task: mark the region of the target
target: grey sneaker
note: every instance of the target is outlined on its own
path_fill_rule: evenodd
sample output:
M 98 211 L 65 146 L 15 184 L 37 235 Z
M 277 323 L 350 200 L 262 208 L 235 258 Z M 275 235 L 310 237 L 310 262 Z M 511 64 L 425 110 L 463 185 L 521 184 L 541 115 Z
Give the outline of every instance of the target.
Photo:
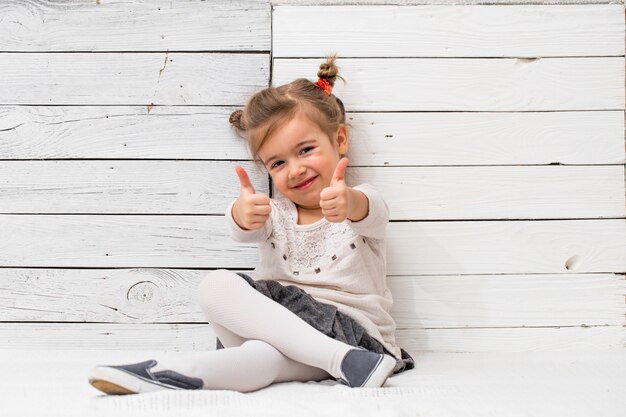
M 184 390 L 182 389 L 193 390 L 202 389 L 203 385 L 202 379 L 189 377 L 170 370 L 165 370 L 153 373 L 149 370 L 158 364 L 156 360 L 150 360 L 130 365 L 110 366 L 97 366 L 92 369 L 89 374 L 89 383 L 102 392 L 115 395 L 124 394 L 132 394 L 148 392 L 166 389 Z
M 391 356 L 368 351 L 361 347 L 349 351 L 342 360 L 341 367 L 342 377 L 337 379 L 341 383 L 353 387 L 381 387 L 386 381 L 388 377 L 392 374 L 396 364 L 396 360 Z

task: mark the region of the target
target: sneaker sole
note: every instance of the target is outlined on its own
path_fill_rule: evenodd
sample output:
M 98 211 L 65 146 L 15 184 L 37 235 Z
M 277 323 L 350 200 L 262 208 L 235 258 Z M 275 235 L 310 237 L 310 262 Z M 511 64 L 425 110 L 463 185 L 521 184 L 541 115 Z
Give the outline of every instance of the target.
M 372 374 L 362 387 L 367 388 L 377 388 L 382 387 L 391 374 L 392 374 L 396 364 L 396 360 L 390 356 L 385 354 L 382 360 L 376 368 Z
M 107 394 L 113 395 L 134 394 L 157 391 L 165 389 L 179 389 L 179 388 L 144 379 L 140 377 L 115 368 L 107 367 L 96 367 L 91 370 L 89 377 L 89 383 L 97 389 Z
M 97 379 L 91 379 L 90 377 L 89 382 L 90 384 L 100 391 L 110 395 L 138 394 L 136 392 L 132 391 L 124 387 L 115 384 L 108 381 Z

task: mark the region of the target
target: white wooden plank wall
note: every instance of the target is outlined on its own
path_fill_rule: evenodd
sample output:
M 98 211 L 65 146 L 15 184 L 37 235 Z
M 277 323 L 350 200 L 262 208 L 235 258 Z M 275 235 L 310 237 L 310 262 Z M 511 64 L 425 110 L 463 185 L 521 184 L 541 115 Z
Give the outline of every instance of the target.
M 215 348 L 214 335 L 197 310 L 194 290 L 207 268 L 230 267 L 253 268 L 256 258 L 253 246 L 231 243 L 223 226 L 223 213 L 229 201 L 238 194 L 238 182 L 233 166 L 243 162 L 259 190 L 269 191 L 268 177 L 250 163 L 245 144 L 230 131 L 227 116 L 254 92 L 269 85 L 271 6 L 267 0 L 218 1 L 79 1 L 27 2 L 12 0 L 0 2 L 0 253 L 0 310 L 0 347 L 154 348 L 167 345 L 173 349 Z M 126 308 L 167 315 L 162 321 L 131 312 Z M 179 307 L 191 313 L 185 318 L 167 313 L 182 301 Z M 155 311 L 157 298 L 164 303 Z M 157 268 L 191 268 L 182 270 Z
M 371 182 L 386 194 L 393 220 L 389 227 L 389 285 L 394 295 L 399 344 L 411 352 L 426 350 L 461 352 L 624 348 L 626 245 L 624 173 L 624 11 L 622 5 L 500 6 L 293 6 L 265 1 L 24 2 L 11 0 L 0 4 L 0 347 L 213 349 L 215 340 L 195 300 L 195 288 L 209 268 L 254 268 L 256 247 L 230 242 L 223 227 L 223 209 L 239 191 L 233 165 L 244 162 L 259 189 L 269 191 L 268 177 L 250 163 L 244 144 L 230 132 L 226 118 L 255 90 L 301 77 L 314 79 L 321 57 L 334 50 L 340 54 L 339 64 L 348 83 L 334 89 L 347 106 L 352 129 L 350 180 Z
M 626 268 L 626 239 L 624 173 L 624 5 L 397 6 L 384 5 L 291 6 L 280 0 L 273 12 L 273 85 L 278 85 L 298 77 L 314 77 L 321 57 L 337 51 L 345 85 L 338 81 L 335 91 L 345 104 L 353 126 L 350 175 L 353 181 L 374 183 L 387 196 L 394 221 L 389 225 L 389 281 L 396 300 L 393 312 L 401 329 L 410 329 L 416 349 L 450 351 L 504 351 L 624 348 L 624 272 Z M 593 300 L 594 288 L 606 298 Z

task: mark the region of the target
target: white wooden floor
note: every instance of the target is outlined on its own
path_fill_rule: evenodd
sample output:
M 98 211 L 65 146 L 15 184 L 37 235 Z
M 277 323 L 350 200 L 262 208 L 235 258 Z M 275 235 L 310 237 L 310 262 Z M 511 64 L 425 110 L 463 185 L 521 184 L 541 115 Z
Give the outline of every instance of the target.
M 116 364 L 181 353 L 147 351 L 75 350 L 1 350 L 0 355 L 0 368 L 3 372 L 0 382 L 2 416 L 152 416 L 303 416 L 439 416 L 443 417 L 480 416 L 551 416 L 579 416 L 624 417 L 626 409 L 626 355 L 623 351 L 491 353 L 423 353 L 416 357 L 416 368 L 389 379 L 383 389 L 351 389 L 329 380 L 319 383 L 285 383 L 247 394 L 230 391 L 164 391 L 155 393 L 124 396 L 106 396 L 88 385 L 86 374 L 95 364 Z

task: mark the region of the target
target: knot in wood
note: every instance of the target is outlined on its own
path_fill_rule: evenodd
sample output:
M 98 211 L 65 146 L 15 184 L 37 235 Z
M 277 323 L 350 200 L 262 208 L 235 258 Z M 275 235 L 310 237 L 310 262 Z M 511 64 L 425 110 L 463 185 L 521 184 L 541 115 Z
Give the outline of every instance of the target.
M 127 294 L 127 299 L 132 302 L 134 301 L 142 303 L 146 303 L 151 301 L 154 297 L 154 293 L 157 287 L 153 282 L 147 281 L 142 281 L 137 283 L 130 287 Z
M 570 271 L 576 269 L 580 266 L 581 260 L 580 256 L 576 255 L 574 255 L 566 260 L 565 265 L 565 269 Z

